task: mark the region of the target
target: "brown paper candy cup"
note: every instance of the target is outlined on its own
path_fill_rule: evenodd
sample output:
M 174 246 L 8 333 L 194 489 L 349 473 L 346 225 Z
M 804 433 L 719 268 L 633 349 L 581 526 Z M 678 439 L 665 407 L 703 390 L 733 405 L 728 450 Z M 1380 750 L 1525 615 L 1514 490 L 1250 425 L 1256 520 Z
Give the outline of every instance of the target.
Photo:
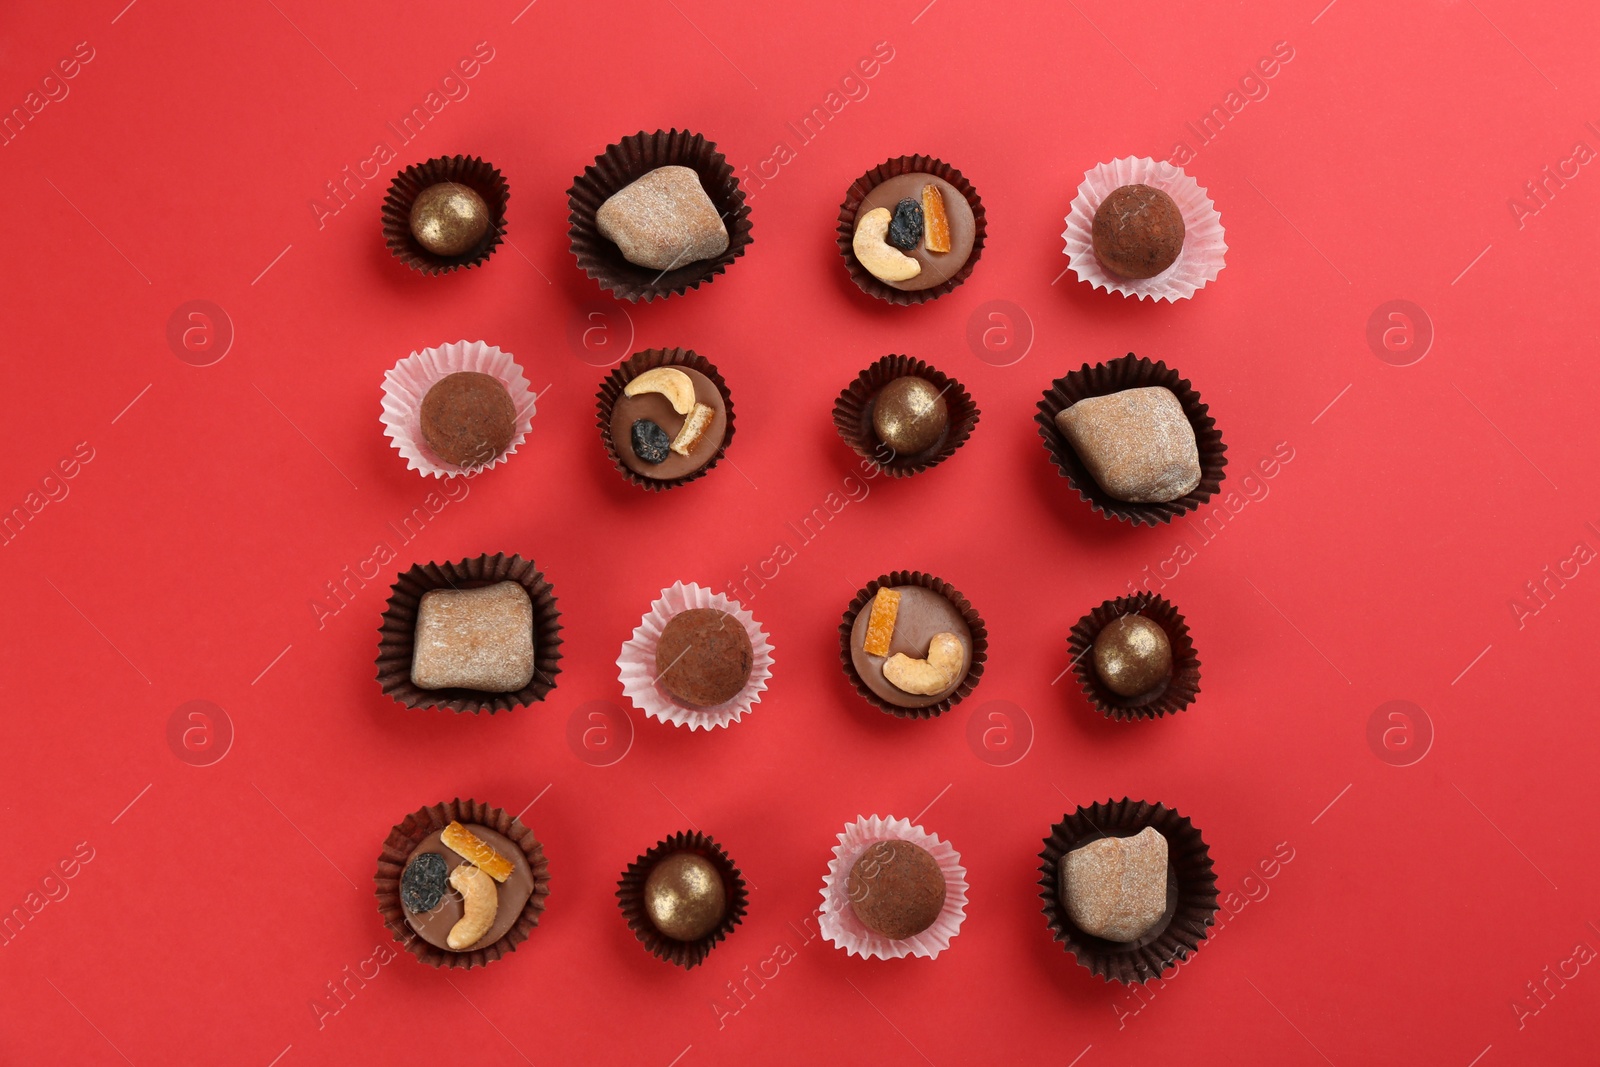
M 418 810 L 391 829 L 380 854 L 375 881 L 379 910 L 385 925 L 415 958 L 433 967 L 468 969 L 489 964 L 514 951 L 538 924 L 549 892 L 548 864 L 541 844 L 521 821 L 500 809 L 474 800 L 457 799 Z M 487 947 L 456 953 L 436 947 L 418 936 L 407 923 L 400 897 L 400 878 L 410 855 L 423 839 L 454 821 L 488 827 L 517 843 L 525 854 L 534 886 L 515 924 L 500 939 Z
M 1184 616 L 1168 601 L 1155 593 L 1145 593 L 1108 600 L 1087 614 L 1073 626 L 1068 641 L 1072 668 L 1089 703 L 1107 718 L 1118 720 L 1157 718 L 1183 711 L 1193 702 L 1199 691 L 1200 665 Z M 1096 672 L 1093 661 L 1093 645 L 1101 630 L 1113 620 L 1128 615 L 1140 615 L 1161 627 L 1171 645 L 1172 665 L 1170 677 L 1161 687 L 1136 697 L 1124 697 L 1107 687 Z
M 505 214 L 509 195 L 508 184 L 496 168 L 477 157 L 457 156 L 435 158 L 406 168 L 392 180 L 382 205 L 382 224 L 385 243 L 395 257 L 412 269 L 428 276 L 475 267 L 487 260 L 501 242 L 506 232 Z M 433 253 L 416 240 L 410 229 L 410 211 L 422 189 L 442 182 L 454 182 L 471 188 L 482 197 L 489 210 L 491 223 L 488 231 L 476 247 L 461 256 L 447 257 Z
M 658 492 L 691 482 L 708 474 L 720 461 L 732 440 L 735 430 L 734 408 L 726 381 L 709 361 L 690 350 L 682 348 L 658 349 L 637 352 L 613 370 L 602 382 L 597 397 L 597 415 L 602 444 L 614 468 L 629 482 L 643 489 Z M 653 368 L 670 365 L 693 369 L 709 378 L 722 395 L 726 413 L 726 429 L 722 442 L 705 465 L 676 479 L 650 479 L 632 471 L 621 461 L 611 430 L 611 419 L 614 406 L 627 384 L 634 378 Z
M 1039 870 L 1043 911 L 1052 935 L 1084 968 L 1108 981 L 1130 984 L 1153 980 L 1197 950 L 1214 921 L 1218 897 L 1212 860 L 1199 830 L 1187 818 L 1161 804 L 1123 799 L 1079 808 L 1053 827 L 1044 843 Z M 1084 932 L 1074 925 L 1060 899 L 1060 859 L 1066 854 L 1103 837 L 1130 837 L 1152 826 L 1169 842 L 1167 910 L 1156 927 L 1132 943 L 1111 942 Z
M 619 880 L 616 895 L 625 920 L 637 939 L 654 956 L 688 969 L 695 967 L 742 922 L 748 899 L 745 881 L 725 850 L 710 835 L 685 830 L 665 838 L 628 865 Z M 680 941 L 662 934 L 651 921 L 644 905 L 644 884 L 656 864 L 671 854 L 689 852 L 708 860 L 721 874 L 725 890 L 727 909 L 722 921 L 712 932 L 693 942 Z
M 1097 513 L 1137 525 L 1166 523 L 1201 506 L 1219 491 L 1226 464 L 1225 446 L 1206 405 L 1187 380 L 1164 364 L 1130 354 L 1122 358 L 1082 368 L 1054 381 L 1037 405 L 1036 421 L 1047 452 L 1059 472 Z M 1101 488 L 1054 423 L 1055 416 L 1081 399 L 1147 386 L 1165 387 L 1176 396 L 1195 432 L 1202 477 L 1194 490 L 1178 500 L 1164 503 L 1133 503 L 1117 500 Z
M 552 587 L 532 561 L 499 552 L 453 562 L 417 564 L 398 575 L 382 617 L 377 663 L 377 680 L 383 692 L 406 707 L 446 709 L 459 713 L 509 710 L 543 700 L 555 686 L 560 667 L 561 624 Z M 411 679 L 417 615 L 422 596 L 433 589 L 481 587 L 508 580 L 517 582 L 528 592 L 533 608 L 535 667 L 532 680 L 521 691 L 497 693 L 460 688 L 429 690 L 418 688 Z
M 919 571 L 895 571 L 880 576 L 858 592 L 844 613 L 839 629 L 841 662 L 846 675 L 862 698 L 882 711 L 900 718 L 930 719 L 943 714 L 960 702 L 975 689 L 982 675 L 987 656 L 987 631 L 983 619 L 963 594 L 943 580 Z M 971 633 L 970 664 L 966 675 L 955 691 L 937 703 L 922 707 L 898 707 L 881 698 L 869 688 L 856 670 L 852 655 L 852 633 L 858 613 L 872 603 L 879 587 L 916 586 L 936 592 L 948 599 L 961 614 Z
M 851 278 L 861 290 L 871 296 L 902 306 L 927 302 L 953 291 L 971 274 L 981 255 L 986 235 L 986 212 L 974 187 L 960 172 L 937 158 L 923 155 L 894 157 L 863 174 L 848 189 L 839 214 L 837 243 Z M 863 267 L 856 258 L 852 245 L 858 212 L 863 201 L 873 188 L 887 180 L 908 173 L 925 173 L 942 179 L 960 192 L 970 205 L 974 218 L 974 238 L 971 253 L 957 272 L 940 285 L 917 291 L 901 290 L 882 282 Z
M 665 298 L 711 282 L 741 256 L 752 240 L 750 209 L 732 166 L 705 136 L 676 129 L 651 133 L 640 132 L 611 145 L 575 180 L 569 191 L 570 248 L 581 269 L 615 297 L 633 302 Z M 664 271 L 633 264 L 625 259 L 616 245 L 599 232 L 595 218 L 601 205 L 615 193 L 652 170 L 673 164 L 693 169 L 728 230 L 729 245 L 721 255 Z
M 857 455 L 876 464 L 880 470 L 894 477 L 907 477 L 937 465 L 950 457 L 970 436 L 979 419 L 980 412 L 963 385 L 924 361 L 903 355 L 888 355 L 867 368 L 841 393 L 834 405 L 833 420 L 839 435 Z M 873 427 L 874 404 L 878 394 L 890 381 L 903 377 L 920 377 L 930 382 L 944 396 L 948 411 L 948 427 L 937 442 L 917 454 L 902 456 L 878 439 Z

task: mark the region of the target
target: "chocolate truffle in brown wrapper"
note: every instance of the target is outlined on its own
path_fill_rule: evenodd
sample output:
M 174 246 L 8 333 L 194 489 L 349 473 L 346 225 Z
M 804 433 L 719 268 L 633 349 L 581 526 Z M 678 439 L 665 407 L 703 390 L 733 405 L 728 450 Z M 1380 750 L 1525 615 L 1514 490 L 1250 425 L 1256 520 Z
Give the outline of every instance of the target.
M 696 966 L 743 921 L 748 901 L 746 882 L 724 848 L 708 835 L 695 831 L 684 831 L 666 837 L 627 866 L 619 880 L 616 895 L 625 920 L 639 942 L 656 957 L 688 969 Z
M 1200 661 L 1185 618 L 1172 603 L 1157 594 L 1146 592 L 1105 601 L 1082 617 L 1072 628 L 1068 640 L 1069 665 L 1090 705 L 1106 717 L 1118 720 L 1158 718 L 1187 709 L 1199 695 Z M 1132 632 L 1140 636 L 1131 644 L 1135 655 L 1126 656 L 1125 638 Z M 1104 655 L 1113 643 L 1119 647 L 1115 658 Z M 1116 678 L 1133 693 L 1123 693 L 1111 680 Z

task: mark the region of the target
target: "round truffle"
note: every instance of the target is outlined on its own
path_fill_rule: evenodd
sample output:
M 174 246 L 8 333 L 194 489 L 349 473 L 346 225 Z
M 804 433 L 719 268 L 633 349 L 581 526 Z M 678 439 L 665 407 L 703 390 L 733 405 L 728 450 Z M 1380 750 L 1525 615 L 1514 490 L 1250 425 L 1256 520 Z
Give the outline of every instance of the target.
M 873 402 L 872 417 L 874 431 L 880 441 L 892 448 L 897 456 L 912 456 L 933 447 L 943 436 L 948 426 L 948 407 L 942 392 L 926 379 L 914 376 L 893 379 L 880 390 Z
M 1171 673 L 1172 655 L 1170 642 L 1165 631 L 1157 624 L 1139 615 L 1124 615 L 1108 623 L 1096 637 L 1093 647 L 1093 662 L 1096 673 L 1109 689 L 1123 697 L 1137 697 L 1151 692 L 1167 682 Z
M 458 183 L 442 182 L 423 188 L 411 207 L 409 223 L 412 234 L 427 250 L 439 256 L 454 257 L 465 255 L 481 242 L 490 227 L 490 212 L 483 198 L 474 190 Z
M 666 625 L 658 643 L 656 654 L 657 681 L 675 698 L 694 707 L 711 707 L 730 701 L 741 692 L 748 681 L 753 664 L 753 652 L 749 636 L 739 621 L 727 612 L 708 608 L 694 608 L 678 613 Z
M 1092 223 L 1093 248 L 1098 259 L 1105 268 L 1125 278 L 1144 279 L 1158 276 L 1176 261 L 1182 249 L 1185 227 L 1180 208 L 1166 192 L 1146 185 L 1127 185 L 1112 191 L 1096 210 Z
M 856 861 L 848 874 L 847 889 L 852 909 L 863 925 L 885 937 L 896 940 L 914 936 L 932 925 L 942 910 L 946 894 L 945 880 L 937 862 L 928 851 L 909 841 L 887 840 L 874 843 Z
M 695 941 L 711 933 L 722 922 L 727 910 L 726 890 L 721 875 L 715 866 L 703 857 L 689 852 L 678 852 L 665 857 L 653 867 L 645 882 L 643 894 L 645 910 L 653 925 L 664 935 L 677 941 Z
M 420 412 L 421 431 L 426 442 L 439 457 L 457 466 L 476 467 L 492 461 L 508 448 L 514 435 L 516 412 L 505 386 L 492 376 L 477 372 L 458 372 L 447 375 L 432 386 L 424 397 Z

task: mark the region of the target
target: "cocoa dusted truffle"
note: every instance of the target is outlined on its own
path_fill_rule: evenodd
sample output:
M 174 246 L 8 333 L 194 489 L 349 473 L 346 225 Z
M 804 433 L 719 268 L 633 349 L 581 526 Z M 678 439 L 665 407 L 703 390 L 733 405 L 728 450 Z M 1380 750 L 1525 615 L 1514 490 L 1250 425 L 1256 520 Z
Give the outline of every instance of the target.
M 420 419 L 422 435 L 429 447 L 442 459 L 457 466 L 476 467 L 491 462 L 508 448 L 515 433 L 516 411 L 506 387 L 494 377 L 478 372 L 456 372 L 443 377 L 429 389 L 421 404 Z
M 1173 265 L 1182 250 L 1186 228 L 1180 209 L 1166 192 L 1147 185 L 1126 185 L 1113 190 L 1098 207 L 1091 222 L 1094 254 L 1106 269 L 1125 278 L 1140 279 L 1155 277 Z
M 946 894 L 945 879 L 937 862 L 929 852 L 916 844 L 903 840 L 882 840 L 868 847 L 855 862 L 848 875 L 847 889 L 852 910 L 861 923 L 878 934 L 894 940 L 912 937 L 933 925 L 943 908 Z
M 751 641 L 743 625 L 730 614 L 713 608 L 692 608 L 676 614 L 665 626 L 658 643 L 655 659 L 658 683 L 677 699 L 696 707 L 715 707 L 738 696 L 750 678 L 753 661 Z

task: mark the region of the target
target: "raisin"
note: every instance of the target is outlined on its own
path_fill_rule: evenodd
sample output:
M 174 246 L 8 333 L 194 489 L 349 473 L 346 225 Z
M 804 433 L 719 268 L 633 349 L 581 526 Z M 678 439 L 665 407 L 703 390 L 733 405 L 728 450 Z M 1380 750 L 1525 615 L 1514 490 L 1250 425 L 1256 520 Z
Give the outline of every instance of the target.
M 905 198 L 898 203 L 893 213 L 886 239 L 887 243 L 903 252 L 909 251 L 917 247 L 922 240 L 924 229 L 923 209 L 915 198 Z
M 436 907 L 443 896 L 447 882 L 447 873 L 445 859 L 436 853 L 420 853 L 413 856 L 405 867 L 401 881 L 401 899 L 406 910 L 415 914 L 425 913 Z
M 672 439 L 660 426 L 649 420 L 641 419 L 634 422 L 631 429 L 631 444 L 635 455 L 645 463 L 658 464 L 667 459 Z

